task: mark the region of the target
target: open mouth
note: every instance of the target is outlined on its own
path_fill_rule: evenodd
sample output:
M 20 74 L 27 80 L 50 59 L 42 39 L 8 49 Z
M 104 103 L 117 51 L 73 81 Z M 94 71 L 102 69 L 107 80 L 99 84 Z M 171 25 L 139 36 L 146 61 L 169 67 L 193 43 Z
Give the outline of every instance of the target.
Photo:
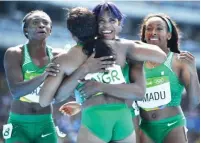
M 106 39 L 113 39 L 114 37 L 114 35 L 112 30 L 103 30 L 105 31 L 101 31 L 101 35 Z

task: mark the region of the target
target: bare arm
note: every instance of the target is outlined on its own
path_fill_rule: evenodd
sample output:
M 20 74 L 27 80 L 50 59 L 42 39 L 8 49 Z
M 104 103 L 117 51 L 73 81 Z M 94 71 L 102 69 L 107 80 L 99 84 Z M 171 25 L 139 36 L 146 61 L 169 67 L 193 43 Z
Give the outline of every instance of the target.
M 130 80 L 132 84 L 133 82 L 134 87 L 136 90 L 140 90 L 141 92 L 142 93 L 138 95 L 141 96 L 143 99 L 146 93 L 146 79 L 144 70 L 143 66 L 144 62 L 137 62 L 137 61 L 135 62 L 130 64 L 131 71 L 130 74 Z
M 142 62 L 140 63 L 131 65 L 130 67 L 131 69 L 130 73 L 130 77 L 131 83 L 129 84 L 127 84 L 113 85 L 109 84 L 105 85 L 105 83 L 102 88 L 101 86 L 102 91 L 106 93 L 111 96 L 117 97 L 125 99 L 136 100 L 142 100 L 144 98 L 146 90 L 145 74 L 143 68 L 143 64 Z
M 61 70 L 61 68 L 58 70 L 60 70 L 58 74 L 57 73 L 56 77 L 52 77 L 48 76 L 44 82 L 44 83 L 39 93 L 40 97 L 39 95 L 39 102 L 42 107 L 45 107 L 51 104 L 54 98 L 54 96 L 56 92 L 56 91 L 63 79 L 64 75 L 64 71 Z M 57 64 L 61 64 L 59 62 L 58 63 L 56 59 Z
M 193 110 L 199 105 L 200 101 L 200 86 L 197 73 L 195 62 L 195 59 L 193 55 L 187 52 L 181 52 L 180 55 L 181 69 L 181 73 L 180 80 L 184 83 L 187 93 L 187 94 L 189 101 L 189 110 L 191 111 Z
M 146 91 L 145 84 L 145 80 L 143 68 L 143 64 L 142 63 L 137 66 L 131 66 L 131 70 L 130 74 L 132 82 L 134 81 L 134 77 L 135 78 L 135 82 L 134 83 L 126 84 L 107 84 L 94 81 L 86 81 L 84 86 L 80 89 L 80 93 L 83 95 L 86 95 L 86 98 L 90 97 L 90 96 L 100 92 L 106 93 L 108 96 L 112 96 L 125 99 L 132 100 L 141 100 L 144 98 L 145 94 L 145 89 Z
M 149 61 L 157 63 L 162 63 L 166 60 L 167 56 L 166 53 L 161 50 L 158 46 L 145 43 L 144 43 L 140 41 L 134 41 L 133 43 L 133 40 L 127 51 L 127 56 L 128 54 L 129 59 L 133 60 L 142 61 Z
M 20 48 L 16 47 L 12 48 L 9 48 L 6 52 L 4 58 L 4 66 L 7 80 L 9 88 L 11 93 L 14 98 L 19 98 L 26 95 L 30 93 L 35 89 L 43 82 L 47 75 L 45 74 L 43 74 L 39 76 L 28 81 L 24 81 L 22 72 L 21 67 L 21 61 L 22 53 Z
M 71 74 L 84 62 L 85 58 L 81 48 L 79 46 L 78 48 L 74 47 L 67 53 L 61 55 L 53 62 L 60 65 L 59 71 L 60 70 L 56 77 L 50 77 L 48 76 L 44 82 L 44 83 L 40 91 L 40 96 L 39 101 L 41 106 L 43 107 L 47 106 L 52 103 L 53 100 L 59 87 L 62 82 L 65 75 L 67 75 L 67 76 Z M 67 99 L 68 98 L 70 94 L 65 94 L 68 92 L 68 88 L 65 92 L 62 91 L 63 96 L 65 95 L 65 99 Z M 59 96 L 56 100 L 60 100 Z M 71 91 L 70 93 L 72 93 Z
M 84 71 L 80 68 L 78 68 L 73 74 L 69 76 L 65 76 L 65 77 L 62 82 L 59 88 L 56 93 L 55 100 L 55 102 L 60 102 L 68 98 L 69 98 L 69 97 L 73 92 L 74 90 L 77 86 L 79 84 L 78 81 L 79 80 L 83 78 L 83 75 L 85 75 Z
M 70 96 L 77 86 L 78 84 L 78 80 L 84 79 L 85 76 L 89 73 L 93 73 L 103 71 L 103 69 L 107 67 L 112 65 L 115 62 L 111 61 L 102 61 L 104 60 L 112 58 L 109 56 L 98 58 L 94 58 L 95 54 L 94 52 L 75 72 L 68 77 L 65 77 L 65 78 L 62 83 L 57 92 L 56 95 L 55 100 L 56 98 L 56 102 L 60 102 L 64 100 Z

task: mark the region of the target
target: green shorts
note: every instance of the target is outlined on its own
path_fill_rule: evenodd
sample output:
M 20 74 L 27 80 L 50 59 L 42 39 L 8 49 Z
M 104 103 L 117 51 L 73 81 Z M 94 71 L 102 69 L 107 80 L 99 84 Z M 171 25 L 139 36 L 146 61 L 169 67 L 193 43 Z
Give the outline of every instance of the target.
M 134 127 L 132 121 L 132 117 L 129 109 L 126 104 L 102 104 L 104 105 L 99 105 L 90 107 L 83 109 L 82 114 L 81 124 L 87 128 L 96 136 L 106 142 L 117 140 L 122 140 L 131 135 L 134 130 Z
M 8 124 L 11 123 L 13 128 L 14 129 L 3 132 L 5 138 L 8 132 L 9 131 L 10 131 L 11 135 L 11 137 L 5 140 L 5 143 L 14 143 L 18 142 L 23 143 L 57 143 L 57 136 L 54 125 L 53 119 L 51 114 L 35 115 L 24 115 L 12 113 L 10 113 Z
M 141 130 L 149 137 L 155 142 L 153 143 L 162 143 L 164 139 L 168 134 L 171 130 L 180 126 L 186 126 L 186 120 L 184 116 L 180 114 L 178 115 L 164 119 L 157 121 L 147 121 L 142 119 L 140 125 Z

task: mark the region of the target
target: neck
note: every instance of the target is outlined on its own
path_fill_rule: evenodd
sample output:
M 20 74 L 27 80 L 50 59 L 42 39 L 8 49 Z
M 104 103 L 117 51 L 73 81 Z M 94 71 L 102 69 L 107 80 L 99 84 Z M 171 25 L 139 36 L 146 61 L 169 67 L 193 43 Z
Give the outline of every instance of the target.
M 170 48 L 166 47 L 168 46 L 161 47 L 163 46 L 160 46 L 161 50 L 162 50 L 167 54 L 170 52 Z
M 46 41 L 37 41 L 31 40 L 33 41 L 29 41 L 27 45 L 29 52 L 32 57 L 37 57 L 46 56 Z
M 147 61 L 149 67 L 154 68 L 159 65 L 161 65 L 159 63 L 151 62 L 152 61 Z M 168 54 L 170 51 L 170 50 L 167 46 L 165 47 L 160 47 L 162 51 L 164 51 L 168 56 Z

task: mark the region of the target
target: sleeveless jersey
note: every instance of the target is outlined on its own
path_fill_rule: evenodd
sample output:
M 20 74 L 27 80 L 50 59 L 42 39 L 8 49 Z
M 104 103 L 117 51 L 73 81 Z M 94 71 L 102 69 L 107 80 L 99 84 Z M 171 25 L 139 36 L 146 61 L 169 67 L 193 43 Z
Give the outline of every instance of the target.
M 104 72 L 98 73 L 88 74 L 85 76 L 85 80 L 93 80 L 104 83 L 109 84 L 122 84 L 129 83 L 129 67 L 127 63 L 126 63 L 123 69 L 119 65 L 115 65 L 112 67 L 107 68 L 108 70 L 108 72 Z M 78 89 L 83 86 L 83 84 L 79 84 L 75 90 L 74 92 L 76 100 L 78 103 L 82 104 L 86 99 L 81 95 L 80 94 L 77 89 Z M 100 92 L 94 95 L 92 96 L 97 96 L 102 94 L 104 93 Z
M 31 79 L 36 77 L 44 73 L 45 70 L 47 65 L 43 66 L 44 67 L 39 67 L 33 63 L 32 59 L 31 58 L 28 50 L 27 45 L 24 45 L 23 48 L 23 59 L 22 70 L 24 82 L 25 81 L 31 80 Z M 20 97 L 19 101 L 20 100 L 24 102 L 30 102 L 39 103 L 39 92 L 43 84 L 42 82 L 42 84 L 35 89 L 35 90 L 28 94 L 21 97 Z M 47 52 L 49 59 L 49 63 L 52 58 L 53 58 L 52 49 L 51 47 L 47 46 Z
M 183 88 L 184 90 L 184 85 L 180 82 L 177 76 L 173 70 L 172 69 L 172 59 L 174 54 L 173 52 L 169 52 L 168 56 L 165 62 L 156 67 L 152 69 L 148 69 L 144 64 L 144 67 L 146 75 L 146 92 L 145 99 L 137 102 L 138 106 L 139 106 L 145 110 L 149 111 L 150 110 L 155 110 L 163 108 L 167 106 L 179 106 L 181 102 L 182 94 Z

